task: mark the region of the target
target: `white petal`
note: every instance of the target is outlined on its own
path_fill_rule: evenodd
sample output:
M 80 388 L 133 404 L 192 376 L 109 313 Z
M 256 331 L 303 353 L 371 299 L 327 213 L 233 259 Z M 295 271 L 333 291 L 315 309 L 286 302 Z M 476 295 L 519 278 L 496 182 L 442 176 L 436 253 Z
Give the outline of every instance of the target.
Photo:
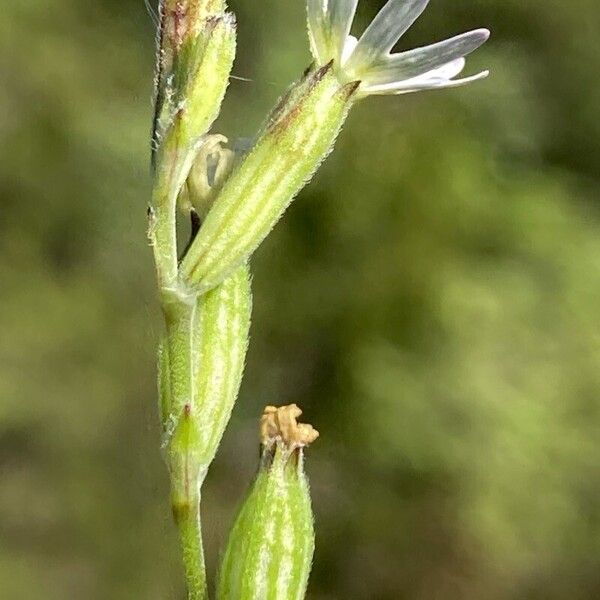
M 349 35 L 346 40 L 345 43 L 341 58 L 341 65 L 345 64 L 352 54 L 358 43 L 357 38 L 351 35 Z
M 413 78 L 415 79 L 380 86 L 376 86 L 361 88 L 362 93 L 369 94 L 389 94 L 396 95 L 403 94 L 425 90 L 458 87 L 485 78 L 490 74 L 487 70 L 472 76 L 460 79 L 436 78 L 427 79 L 423 77 Z
M 360 87 L 364 92 L 373 93 L 378 93 L 392 91 L 400 89 L 411 89 L 415 87 L 419 88 L 424 85 L 429 85 L 433 82 L 437 82 L 441 80 L 446 81 L 457 75 L 463 70 L 466 63 L 465 58 L 460 58 L 415 77 L 407 78 L 401 78 L 383 83 L 372 83 L 369 79 Z
M 316 61 L 321 65 L 325 64 L 331 58 L 327 58 L 328 50 L 328 46 L 329 26 L 327 12 L 327 0 L 307 0 L 307 13 L 308 29 L 311 51 Z
M 429 71 L 418 77 L 413 78 L 412 81 L 419 79 L 428 79 L 430 80 L 435 79 L 451 79 L 453 78 L 462 72 L 465 66 L 466 62 L 465 58 L 461 57 Z
M 411 26 L 426 8 L 429 0 L 390 0 L 380 11 L 361 37 L 355 51 L 348 64 L 348 69 L 356 73 L 359 79 L 361 72 L 367 69 L 376 61 L 389 52 L 396 42 Z
M 434 44 L 385 57 L 371 67 L 363 79 L 370 85 L 382 85 L 403 79 L 419 76 L 459 58 L 467 55 L 479 47 L 488 39 L 490 32 L 486 29 L 478 29 Z
M 347 39 L 350 33 L 351 26 L 355 15 L 358 0 L 329 0 L 329 7 L 330 30 L 332 58 L 341 62 Z

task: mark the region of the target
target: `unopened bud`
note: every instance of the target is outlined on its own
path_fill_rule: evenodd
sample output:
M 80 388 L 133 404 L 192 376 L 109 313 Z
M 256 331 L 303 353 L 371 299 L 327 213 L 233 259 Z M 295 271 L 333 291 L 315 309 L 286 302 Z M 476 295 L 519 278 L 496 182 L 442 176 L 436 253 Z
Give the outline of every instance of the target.
M 171 153 L 174 145 L 187 151 L 207 132 L 218 113 L 228 84 L 235 53 L 235 19 L 232 14 L 224 12 L 224 2 L 200 0 L 165 0 L 161 14 L 161 30 L 159 42 L 156 90 L 156 113 L 154 131 L 154 151 L 159 150 L 174 126 L 177 140 L 171 140 Z
M 235 155 L 234 151 L 223 146 L 229 141 L 224 135 L 214 134 L 205 137 L 197 153 L 187 181 L 187 204 L 182 205 L 183 211 L 193 208 L 203 221 L 210 209 L 217 193 L 230 173 L 234 163 Z
M 194 363 L 194 402 L 198 429 L 200 433 L 203 446 L 202 455 L 206 468 L 212 462 L 228 422 L 240 388 L 248 344 L 252 302 L 249 269 L 245 264 L 217 288 L 205 295 L 198 298 L 198 312 L 194 330 L 193 347 L 197 348 L 197 354 Z
M 250 279 L 247 267 L 243 266 L 215 290 L 198 298 L 189 323 L 193 352 L 190 358 L 180 351 L 181 342 L 175 332 L 173 339 L 165 338 L 159 350 L 159 386 L 163 431 L 163 447 L 171 474 L 174 506 L 192 502 L 216 453 L 239 391 L 248 343 L 251 307 Z M 180 369 L 190 369 L 190 387 L 180 385 Z

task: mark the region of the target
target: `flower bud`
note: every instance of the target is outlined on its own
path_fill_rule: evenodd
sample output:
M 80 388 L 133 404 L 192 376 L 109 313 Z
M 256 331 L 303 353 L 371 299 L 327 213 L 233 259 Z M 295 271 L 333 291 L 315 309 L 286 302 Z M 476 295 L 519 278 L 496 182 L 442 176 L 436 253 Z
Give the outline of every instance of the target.
M 302 411 L 295 405 L 278 408 L 267 407 L 261 421 L 262 454 L 258 473 L 231 531 L 220 571 L 217 597 L 221 600 L 261 600 L 267 598 L 282 600 L 304 599 L 314 551 L 314 529 L 308 482 L 304 473 L 303 448 L 316 439 L 319 433 L 309 425 L 298 424 L 296 420 Z
M 156 92 L 155 144 L 157 148 L 175 122 L 177 126 L 178 145 L 192 143 L 206 133 L 217 115 L 227 87 L 235 53 L 235 19 L 232 14 L 224 12 L 224 2 L 209 0 L 165 0 L 161 10 L 161 28 L 159 40 Z
M 163 446 L 172 476 L 173 504 L 189 504 L 213 460 L 239 391 L 248 343 L 251 306 L 251 295 L 248 268 L 243 266 L 220 286 L 197 299 L 189 321 L 180 327 L 187 329 L 180 340 L 177 330 L 161 344 L 159 355 L 159 386 L 163 433 Z M 184 352 L 185 346 L 191 346 L 191 354 Z M 180 374 L 183 369 L 186 374 L 185 378 Z
M 205 219 L 211 207 L 216 194 L 232 170 L 235 158 L 235 151 L 224 146 L 229 140 L 221 134 L 206 135 L 197 153 L 195 160 L 188 177 L 186 195 L 187 205 L 183 204 L 182 209 L 194 210 L 201 221 Z
M 181 274 L 187 285 L 193 285 L 200 293 L 211 289 L 218 284 L 240 264 L 244 262 L 265 238 L 298 192 L 309 179 L 332 148 L 352 102 L 358 83 L 342 84 L 332 73 L 330 64 L 310 72 L 286 94 L 275 109 L 253 148 L 233 171 L 223 186 L 199 232 L 181 264 Z
M 252 302 L 251 298 L 250 277 L 248 267 L 244 265 L 218 287 L 198 299 L 198 309 L 192 342 L 193 347 L 198 349 L 194 364 L 194 407 L 198 428 L 202 442 L 202 457 L 206 467 L 212 462 L 229 419 L 240 388 L 248 344 Z

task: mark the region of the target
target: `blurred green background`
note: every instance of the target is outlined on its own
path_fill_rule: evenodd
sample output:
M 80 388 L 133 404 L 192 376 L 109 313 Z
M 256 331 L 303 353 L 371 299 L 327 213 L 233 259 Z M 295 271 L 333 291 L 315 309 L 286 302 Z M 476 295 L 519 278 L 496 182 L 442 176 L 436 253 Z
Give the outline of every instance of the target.
M 208 561 L 213 572 L 234 511 L 257 464 L 256 420 L 264 404 L 298 403 L 323 436 L 308 453 L 318 536 L 310 599 L 445 600 L 507 599 L 590 600 L 600 597 L 600 406 L 600 8 L 596 0 L 437 0 L 401 43 L 402 49 L 486 25 L 494 36 L 468 63 L 468 71 L 491 67 L 492 77 L 468 88 L 403 97 L 369 99 L 354 110 L 331 157 L 253 260 L 255 303 L 251 348 L 241 398 L 206 487 L 204 509 Z M 3 600 L 183 598 L 177 539 L 168 511 L 166 471 L 159 455 L 154 375 L 154 346 L 160 329 L 150 252 L 145 239 L 145 211 L 150 189 L 148 164 L 154 27 L 142 0 L 19 0 L 4 4 L 0 26 L 0 594 Z M 217 129 L 231 136 L 251 136 L 276 98 L 308 63 L 302 0 L 230 0 L 239 20 L 239 52 L 234 74 L 252 81 L 233 81 Z M 358 19 L 365 24 L 383 2 L 361 0 Z

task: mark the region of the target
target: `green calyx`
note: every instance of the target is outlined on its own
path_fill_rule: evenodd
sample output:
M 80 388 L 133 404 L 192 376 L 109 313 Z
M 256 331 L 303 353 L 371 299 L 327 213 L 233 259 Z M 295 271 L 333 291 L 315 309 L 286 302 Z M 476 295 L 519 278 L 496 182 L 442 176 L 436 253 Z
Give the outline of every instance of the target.
M 232 14 L 223 11 L 210 10 L 206 3 L 183 2 L 179 1 L 170 10 L 168 3 L 163 9 L 162 19 L 164 24 L 159 47 L 156 88 L 155 150 L 158 150 L 171 129 L 175 129 L 179 145 L 188 145 L 207 133 L 218 113 L 226 90 L 235 54 L 236 41 L 235 18 Z
M 294 440 L 286 436 L 286 428 L 281 428 L 273 438 L 263 439 L 263 450 L 258 474 L 239 512 L 231 531 L 219 574 L 217 596 L 218 600 L 301 600 L 305 595 L 314 549 L 314 528 L 308 482 L 304 472 L 303 457 L 303 445 L 307 440 L 301 432 L 306 428 L 312 441 L 317 436 L 310 426 L 297 427 L 292 414 L 292 431 L 300 432 L 301 437 Z M 293 406 L 274 410 L 283 415 L 297 407 Z
M 333 73 L 331 64 L 309 71 L 280 101 L 267 122 L 254 147 L 233 171 L 214 200 L 213 206 L 181 264 L 180 276 L 186 285 L 202 293 L 215 287 L 248 258 L 266 237 L 296 195 L 311 177 L 332 148 L 355 96 L 358 83 L 342 85 Z
M 173 304 L 172 312 L 167 311 L 167 334 L 159 352 L 159 382 L 160 402 L 163 430 L 163 444 L 171 471 L 175 476 L 178 469 L 185 467 L 185 473 L 180 473 L 175 479 L 188 490 L 191 480 L 201 479 L 212 461 L 228 421 L 240 387 L 248 342 L 251 310 L 250 278 L 248 268 L 244 265 L 218 287 L 197 299 L 190 305 Z
M 250 274 L 247 266 L 243 265 L 231 276 L 215 289 L 198 299 L 198 310 L 192 343 L 197 350 L 194 363 L 194 404 L 197 415 L 198 427 L 203 445 L 202 456 L 207 467 L 212 462 L 229 419 L 240 388 L 248 344 L 252 302 L 250 283 Z

